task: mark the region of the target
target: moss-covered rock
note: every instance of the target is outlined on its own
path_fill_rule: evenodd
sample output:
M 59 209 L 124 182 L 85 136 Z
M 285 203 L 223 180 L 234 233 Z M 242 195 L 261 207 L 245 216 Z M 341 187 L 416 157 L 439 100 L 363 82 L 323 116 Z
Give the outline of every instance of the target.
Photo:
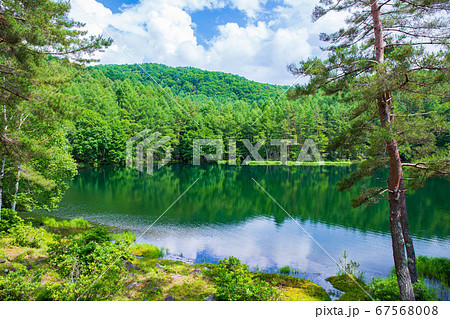
M 278 287 L 282 291 L 281 300 L 296 301 L 329 301 L 330 299 L 324 288 L 308 280 L 300 278 L 292 277 L 286 275 L 274 274 L 262 274 L 256 276 L 264 281 L 268 282 L 270 284 Z
M 358 278 L 353 275 L 345 274 L 337 276 L 332 276 L 326 279 L 335 288 L 345 293 L 337 300 L 342 301 L 361 301 L 370 300 L 368 293 L 369 288 L 362 280 Z

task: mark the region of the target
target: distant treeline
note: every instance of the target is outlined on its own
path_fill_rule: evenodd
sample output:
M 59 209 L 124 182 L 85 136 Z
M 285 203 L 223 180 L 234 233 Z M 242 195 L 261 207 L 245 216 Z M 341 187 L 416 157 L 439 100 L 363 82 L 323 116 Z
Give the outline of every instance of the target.
M 348 159 L 357 159 L 364 155 L 364 143 L 359 143 L 356 148 L 347 145 L 346 150 L 334 150 L 330 147 L 349 126 L 349 112 L 351 105 L 341 102 L 338 95 L 331 97 L 319 93 L 310 97 L 291 101 L 283 94 L 285 87 L 259 83 L 234 75 L 216 72 L 210 72 L 192 68 L 173 68 L 156 64 L 142 65 L 102 65 L 88 68 L 87 72 L 80 73 L 66 89 L 66 93 L 74 99 L 74 103 L 79 107 L 80 113 L 69 132 L 69 140 L 72 146 L 72 154 L 79 163 L 103 165 L 116 164 L 121 165 L 125 163 L 126 140 L 145 129 L 171 137 L 172 159 L 177 162 L 192 162 L 192 140 L 201 138 L 224 139 L 224 150 L 228 150 L 228 139 L 249 139 L 254 145 L 260 138 L 268 141 L 259 149 L 262 158 L 275 160 L 279 158 L 279 146 L 270 146 L 270 139 L 296 139 L 300 146 L 290 147 L 289 160 L 296 160 L 304 140 L 313 139 L 325 160 Z M 237 143 L 237 151 L 238 161 L 243 159 L 249 154 L 247 148 L 241 143 Z

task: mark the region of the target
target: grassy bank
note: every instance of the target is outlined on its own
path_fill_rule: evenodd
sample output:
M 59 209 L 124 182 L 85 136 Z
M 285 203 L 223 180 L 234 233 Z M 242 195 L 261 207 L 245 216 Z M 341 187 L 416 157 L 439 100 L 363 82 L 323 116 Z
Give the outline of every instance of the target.
M 303 162 L 287 161 L 286 165 L 283 166 L 346 166 L 351 165 L 356 163 L 349 160 L 344 160 L 346 161 L 333 161 L 311 162 Z M 247 165 L 254 166 L 282 166 L 281 161 L 275 161 L 270 160 L 261 162 L 257 161 L 251 161 L 247 162 Z M 216 162 L 220 165 L 227 165 L 230 163 L 226 160 Z
M 250 272 L 247 266 L 234 257 L 222 260 L 217 264 L 206 263 L 193 265 L 177 261 L 163 259 L 166 249 L 147 244 L 136 244 L 134 235 L 130 233 L 112 234 L 103 227 L 93 227 L 85 220 L 58 220 L 41 216 L 34 219 L 32 223 L 25 221 L 10 210 L 2 210 L 3 218 L 0 222 L 0 300 L 179 300 L 190 301 L 213 300 L 268 300 L 299 301 L 316 300 L 323 301 L 332 300 L 324 288 L 308 280 L 287 276 L 299 270 L 281 267 L 278 274 L 255 272 Z M 374 281 L 369 285 L 360 279 L 345 275 L 339 275 L 328 279 L 335 288 L 343 292 L 339 300 L 370 300 L 364 290 L 381 300 L 396 300 L 395 281 L 388 278 L 381 282 Z M 421 285 L 421 300 L 431 300 L 437 298 Z

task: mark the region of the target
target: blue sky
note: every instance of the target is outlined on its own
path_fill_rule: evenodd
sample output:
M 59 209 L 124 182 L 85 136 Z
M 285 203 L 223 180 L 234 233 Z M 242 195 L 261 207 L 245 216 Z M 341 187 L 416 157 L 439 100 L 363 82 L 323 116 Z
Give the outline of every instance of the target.
M 72 0 L 71 16 L 76 20 L 84 22 L 90 34 L 102 34 L 113 37 L 115 43 L 104 52 L 97 55 L 101 63 L 114 64 L 152 62 L 175 66 L 191 66 L 213 71 L 219 71 L 236 74 L 259 82 L 289 85 L 295 80 L 286 70 L 286 65 L 320 54 L 318 37 L 320 32 L 335 32 L 343 22 L 343 16 L 331 15 L 314 24 L 310 20 L 311 13 L 317 0 Z
M 138 1 L 140 0 L 97 0 L 97 2 L 101 3 L 106 7 L 110 9 L 113 13 L 117 13 L 121 12 L 120 8 L 125 5 L 134 5 L 140 2 Z
M 226 7 L 228 8 L 208 9 L 208 8 L 190 13 L 191 18 L 194 25 L 194 34 L 201 45 L 208 47 L 212 39 L 220 34 L 219 30 L 216 26 L 221 25 L 225 25 L 228 23 L 237 23 L 241 27 L 245 27 L 247 19 L 247 17 L 243 11 L 237 9 Z

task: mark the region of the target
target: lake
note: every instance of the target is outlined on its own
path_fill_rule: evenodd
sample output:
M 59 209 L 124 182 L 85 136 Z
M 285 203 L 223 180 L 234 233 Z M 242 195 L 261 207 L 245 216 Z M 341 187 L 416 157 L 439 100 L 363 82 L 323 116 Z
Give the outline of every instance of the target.
M 158 221 L 137 241 L 167 247 L 171 258 L 176 258 L 189 262 L 215 262 L 229 256 L 235 256 L 253 268 L 273 270 L 287 265 L 300 271 L 300 276 L 326 286 L 324 279 L 338 271 L 333 259 L 339 260 L 345 250 L 351 259 L 360 263 L 360 270 L 364 271 L 367 277 L 388 275 L 393 265 L 393 261 L 388 219 L 388 204 L 385 200 L 367 208 L 351 208 L 351 199 L 359 192 L 355 189 L 350 192 L 336 192 L 336 183 L 355 168 L 351 166 L 338 167 L 326 166 L 315 167 L 305 166 L 290 167 L 274 166 L 235 166 L 213 165 L 203 166 L 176 165 L 156 170 L 153 177 L 131 169 L 111 168 L 83 169 L 72 182 L 58 210 L 52 215 L 64 218 L 83 218 L 89 221 L 108 225 L 118 230 L 129 230 L 140 236 L 153 222 Z M 407 193 L 407 203 L 410 226 L 415 242 L 416 254 L 450 258 L 449 204 L 450 182 L 434 179 L 428 182 L 422 190 Z M 196 183 L 157 221 L 160 216 L 184 192 L 198 179 Z M 254 181 L 261 185 L 286 211 L 285 213 Z M 370 186 L 383 186 L 382 182 L 372 179 L 364 184 Z

